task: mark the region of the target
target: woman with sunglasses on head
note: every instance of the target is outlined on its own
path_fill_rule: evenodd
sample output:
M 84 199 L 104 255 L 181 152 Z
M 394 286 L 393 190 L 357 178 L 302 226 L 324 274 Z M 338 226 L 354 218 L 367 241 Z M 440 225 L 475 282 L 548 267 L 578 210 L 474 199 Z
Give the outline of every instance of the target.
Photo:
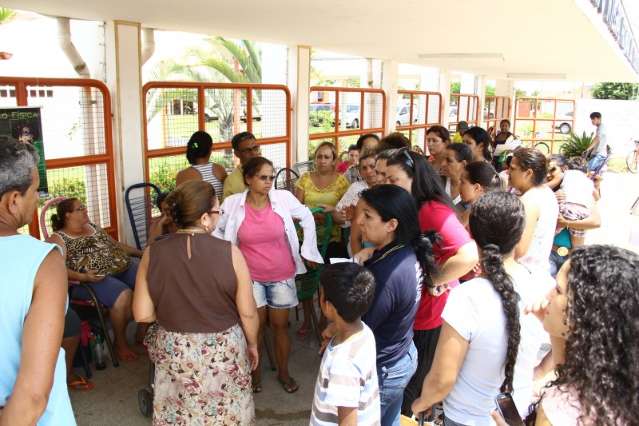
M 88 284 L 95 292 L 99 302 L 109 308 L 109 316 L 113 325 L 114 343 L 118 358 L 125 361 L 135 360 L 138 356 L 129 346 L 126 339 L 126 328 L 131 316 L 131 304 L 133 292 L 141 251 L 115 240 L 101 228 L 91 222 L 86 206 L 78 198 L 67 198 L 56 205 L 56 213 L 51 216 L 51 224 L 54 232 L 50 237 L 50 242 L 58 244 L 65 253 L 69 279 Z M 74 298 L 91 299 L 89 294 L 82 286 L 74 286 L 71 293 Z
M 422 381 L 428 372 L 432 363 L 442 323 L 441 315 L 448 296 L 447 288 L 457 286 L 459 279 L 471 270 L 478 261 L 477 247 L 462 224 L 458 220 L 450 198 L 445 192 L 439 176 L 428 162 L 407 150 L 398 150 L 387 162 L 386 174 L 387 182 L 401 187 L 410 192 L 415 200 L 419 211 L 419 223 L 421 232 L 435 232 L 440 239 L 433 245 L 433 252 L 439 271 L 433 277 L 434 285 L 441 290 L 437 292 L 423 292 L 419 308 L 414 323 L 414 340 L 419 354 L 417 371 L 405 391 L 402 412 L 410 416 L 410 405 L 419 395 Z
M 299 202 L 288 190 L 273 190 L 274 171 L 272 162 L 262 157 L 257 157 L 249 160 L 243 167 L 244 179 L 248 189 L 243 193 L 227 197 L 221 207 L 221 216 L 214 233 L 218 237 L 230 241 L 239 247 L 247 262 L 253 284 L 253 292 L 258 309 L 260 324 L 260 336 L 267 321 L 267 317 L 274 334 L 279 381 L 286 392 L 291 393 L 297 391 L 298 385 L 288 372 L 288 359 L 290 351 L 290 341 L 288 335 L 289 309 L 298 304 L 295 276 L 307 272 L 302 258 L 313 263 L 322 263 L 322 257 L 318 251 L 315 224 L 310 210 Z M 261 375 L 259 367 L 253 375 L 253 388 L 256 393 L 261 391 Z M 298 220 L 304 234 L 301 250 L 293 219 Z
M 241 252 L 230 243 L 211 236 L 219 217 L 219 204 L 212 186 L 202 181 L 189 181 L 179 186 L 168 196 L 167 201 L 171 215 L 178 228 L 176 232 L 154 242 L 145 250 L 137 276 L 133 307 L 135 318 L 141 322 L 157 322 L 145 340 L 151 361 L 155 363 L 153 418 L 153 424 L 202 424 L 208 421 L 217 424 L 255 424 L 253 396 L 250 385 L 250 372 L 257 367 L 258 358 L 257 347 L 258 319 L 247 266 Z
M 210 162 L 213 146 L 213 142 L 211 137 L 206 131 L 197 131 L 192 134 L 187 144 L 186 151 L 186 157 L 191 166 L 178 172 L 176 176 L 176 185 L 191 180 L 200 180 L 210 183 L 214 188 L 219 201 L 221 200 L 223 189 L 223 184 L 227 176 L 227 174 L 223 166 Z

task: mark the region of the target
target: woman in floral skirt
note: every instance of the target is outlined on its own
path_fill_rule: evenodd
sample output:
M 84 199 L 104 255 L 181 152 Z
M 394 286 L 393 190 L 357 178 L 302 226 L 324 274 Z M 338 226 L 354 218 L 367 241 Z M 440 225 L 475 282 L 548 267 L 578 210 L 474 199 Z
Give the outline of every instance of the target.
M 257 367 L 257 344 L 258 318 L 248 268 L 240 251 L 230 243 L 210 236 L 219 216 L 218 203 L 213 187 L 204 181 L 189 181 L 179 186 L 167 199 L 173 221 L 179 226 L 178 231 L 155 242 L 146 249 L 139 268 L 133 304 L 134 316 L 138 322 L 156 322 L 153 332 L 147 334 L 146 342 L 151 360 L 155 363 L 155 375 L 153 425 L 251 425 L 255 423 L 254 407 L 251 384 L 251 371 Z

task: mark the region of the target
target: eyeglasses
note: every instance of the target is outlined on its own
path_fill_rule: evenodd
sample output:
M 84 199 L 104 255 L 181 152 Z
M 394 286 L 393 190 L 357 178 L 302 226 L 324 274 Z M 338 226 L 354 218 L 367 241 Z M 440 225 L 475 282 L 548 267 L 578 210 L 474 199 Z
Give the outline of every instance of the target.
M 22 135 L 31 135 L 31 132 L 29 128 L 26 128 L 22 130 Z
M 260 152 L 260 146 L 258 145 L 254 145 L 256 146 L 248 147 L 240 150 L 238 151 L 244 153 L 255 152 Z
M 270 181 L 274 181 L 275 180 L 275 176 L 271 175 L 259 175 L 258 178 L 259 179 L 264 182 Z

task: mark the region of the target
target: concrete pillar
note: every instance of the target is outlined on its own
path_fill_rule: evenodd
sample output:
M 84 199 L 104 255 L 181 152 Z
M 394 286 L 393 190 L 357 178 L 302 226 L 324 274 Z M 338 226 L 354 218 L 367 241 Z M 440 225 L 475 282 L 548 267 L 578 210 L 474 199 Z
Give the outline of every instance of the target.
M 438 92 L 440 92 L 442 96 L 442 121 L 441 125 L 447 128 L 449 124 L 450 98 L 450 72 L 444 69 L 440 69 L 439 74 L 439 87 Z
M 497 79 L 495 85 L 495 96 L 504 96 L 508 97 L 511 101 L 511 110 L 509 116 L 511 123 L 513 123 L 515 111 L 515 104 L 516 100 L 515 98 L 514 81 L 506 79 Z
M 118 211 L 119 234 L 121 240 L 130 244 L 134 243 L 133 236 L 124 201 L 124 190 L 131 185 L 144 181 L 143 131 L 144 121 L 142 114 L 141 42 L 140 23 L 123 21 L 113 21 L 106 24 L 107 81 L 113 97 L 114 127 L 114 145 L 116 169 L 116 196 Z
M 311 50 L 310 46 L 290 46 L 289 53 L 288 86 L 290 90 L 293 104 L 292 121 L 292 155 L 293 163 L 308 160 L 309 110 L 310 98 L 309 100 Z
M 391 133 L 395 131 L 398 99 L 398 81 L 399 69 L 398 62 L 393 60 L 384 60 L 382 64 L 382 88 L 385 92 L 386 96 L 386 111 L 384 119 L 387 134 Z
M 486 76 L 480 75 L 475 77 L 475 89 L 474 93 L 479 97 L 478 117 L 479 125 L 484 127 L 484 108 L 486 104 L 485 102 Z

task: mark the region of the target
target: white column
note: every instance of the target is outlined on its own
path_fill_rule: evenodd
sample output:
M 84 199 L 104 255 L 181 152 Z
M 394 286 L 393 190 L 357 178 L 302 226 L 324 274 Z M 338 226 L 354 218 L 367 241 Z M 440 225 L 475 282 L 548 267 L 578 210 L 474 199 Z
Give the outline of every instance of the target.
M 513 124 L 515 109 L 515 104 L 516 100 L 515 98 L 514 81 L 505 79 L 497 79 L 495 85 L 495 96 L 505 96 L 509 98 L 511 102 L 511 110 L 509 118 L 511 120 L 511 124 Z
M 310 70 L 311 50 L 310 46 L 291 46 L 289 49 L 289 55 L 288 86 L 291 93 L 292 101 L 292 158 L 294 163 L 308 160 L 308 145 L 309 127 L 308 120 L 309 116 L 310 74 Z
M 475 93 L 479 98 L 479 105 L 478 112 L 479 116 L 478 118 L 480 127 L 484 125 L 483 120 L 484 122 L 484 115 L 486 80 L 486 76 L 480 75 L 475 77 Z
M 140 23 L 121 21 L 108 22 L 106 39 L 107 51 L 107 81 L 113 97 L 114 127 L 114 142 L 116 170 L 116 197 L 118 208 L 119 235 L 121 240 L 130 244 L 134 242 L 132 233 L 124 201 L 124 190 L 131 185 L 144 181 L 143 132 L 144 121 L 142 114 L 141 42 L 140 29 Z
M 442 94 L 442 121 L 441 126 L 448 128 L 449 122 L 450 100 L 450 72 L 444 69 L 440 69 L 439 76 L 439 87 L 438 91 Z
M 398 62 L 391 60 L 384 60 L 382 64 L 382 88 L 385 92 L 386 96 L 386 113 L 384 119 L 387 134 L 391 133 L 395 131 L 398 96 L 398 79 L 399 69 Z

